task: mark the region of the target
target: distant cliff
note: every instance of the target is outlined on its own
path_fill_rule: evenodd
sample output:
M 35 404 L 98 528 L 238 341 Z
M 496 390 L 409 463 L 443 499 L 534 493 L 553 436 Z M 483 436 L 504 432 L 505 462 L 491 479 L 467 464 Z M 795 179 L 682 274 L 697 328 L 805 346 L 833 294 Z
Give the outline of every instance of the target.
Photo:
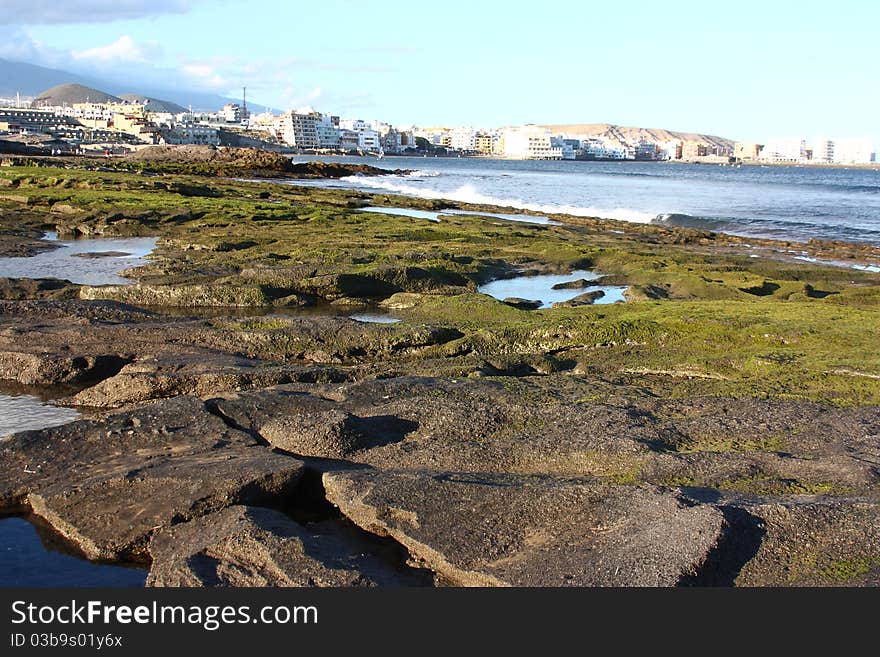
M 597 124 L 562 124 L 541 126 L 550 130 L 555 134 L 570 134 L 581 138 L 596 137 L 624 146 L 635 146 L 642 140 L 660 142 L 676 140 L 687 141 L 697 141 L 716 146 L 720 146 L 732 149 L 735 141 L 720 136 L 672 131 L 664 129 L 635 127 L 614 125 L 605 123 Z

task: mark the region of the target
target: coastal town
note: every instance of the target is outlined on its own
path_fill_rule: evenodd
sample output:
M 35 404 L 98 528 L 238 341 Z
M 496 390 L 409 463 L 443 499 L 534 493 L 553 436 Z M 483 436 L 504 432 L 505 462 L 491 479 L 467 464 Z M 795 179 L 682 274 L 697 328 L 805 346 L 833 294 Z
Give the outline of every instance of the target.
M 31 98 L 0 98 L 0 138 L 6 145 L 3 150 L 42 151 L 52 154 L 86 153 L 121 154 L 156 144 L 253 147 L 294 154 L 357 155 L 418 155 L 496 158 L 518 160 L 676 161 L 720 164 L 743 163 L 846 165 L 870 165 L 879 160 L 871 140 L 824 137 L 772 138 L 763 142 L 739 142 L 715 136 L 598 124 L 560 126 L 526 125 L 497 127 L 396 125 L 377 119 L 347 118 L 306 107 L 282 112 L 249 110 L 245 89 L 240 102 L 231 102 L 210 113 L 169 102 L 127 94 L 122 98 L 75 84 L 65 84 Z

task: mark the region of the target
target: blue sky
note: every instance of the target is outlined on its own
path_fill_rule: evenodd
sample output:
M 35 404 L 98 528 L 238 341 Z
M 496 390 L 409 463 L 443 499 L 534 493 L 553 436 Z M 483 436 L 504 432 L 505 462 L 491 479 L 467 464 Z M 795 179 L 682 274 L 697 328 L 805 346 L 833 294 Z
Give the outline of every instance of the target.
M 0 26 L 0 56 L 143 84 L 198 88 L 237 96 L 245 83 L 251 99 L 284 108 L 307 105 L 351 117 L 380 118 L 399 124 L 496 126 L 521 123 L 605 122 L 714 133 L 742 140 L 786 136 L 868 137 L 880 144 L 880 7 L 864 1 L 812 2 L 640 2 L 596 3 L 550 0 L 534 3 L 450 0 L 443 2 L 325 0 L 321 2 L 274 2 L 266 0 L 3 0 L 4 24 Z

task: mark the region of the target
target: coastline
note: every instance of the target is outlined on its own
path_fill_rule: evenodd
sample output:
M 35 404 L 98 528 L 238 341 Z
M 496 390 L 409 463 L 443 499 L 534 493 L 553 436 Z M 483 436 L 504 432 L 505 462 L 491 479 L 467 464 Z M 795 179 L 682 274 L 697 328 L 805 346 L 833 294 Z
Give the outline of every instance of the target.
M 389 153 L 383 153 L 383 158 L 461 159 L 492 160 L 503 162 L 532 161 L 582 162 L 596 162 L 616 164 L 678 164 L 716 166 L 720 165 L 733 166 L 779 167 L 854 170 L 880 170 L 880 163 L 851 164 L 817 163 L 762 162 L 749 160 L 739 160 L 731 161 L 732 158 L 716 156 L 693 159 L 659 160 L 604 158 L 582 158 L 570 160 L 526 160 L 511 158 L 504 158 L 493 155 L 457 154 L 447 154 L 439 155 L 420 153 Z M 302 158 L 314 157 L 355 158 L 371 157 L 348 153 L 303 152 L 288 153 L 293 157 Z

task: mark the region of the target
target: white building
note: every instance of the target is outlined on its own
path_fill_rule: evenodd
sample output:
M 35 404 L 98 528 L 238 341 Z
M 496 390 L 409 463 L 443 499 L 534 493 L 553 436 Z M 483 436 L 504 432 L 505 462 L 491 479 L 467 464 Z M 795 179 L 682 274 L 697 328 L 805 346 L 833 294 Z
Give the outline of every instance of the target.
M 503 140 L 504 146 L 503 157 L 511 159 L 556 160 L 563 159 L 562 148 L 552 146 L 550 132 L 536 126 L 529 125 L 504 129 Z
M 339 148 L 343 151 L 347 152 L 352 151 L 356 151 L 360 146 L 359 132 L 340 128 L 340 143 Z
M 223 107 L 220 113 L 223 121 L 230 123 L 241 123 L 243 116 L 241 105 L 230 103 Z
M 377 153 L 382 151 L 380 134 L 376 131 L 358 131 L 358 148 L 367 152 L 375 152 Z
M 834 141 L 834 153 L 833 162 L 839 164 L 867 164 L 872 162 L 873 152 L 873 145 L 868 139 L 839 139 Z
M 836 160 L 834 156 L 835 150 L 835 143 L 832 139 L 822 138 L 817 138 L 813 141 L 812 148 L 812 161 L 819 163 L 832 163 Z
M 316 128 L 318 140 L 319 148 L 324 149 L 337 149 L 340 147 L 341 135 L 341 129 L 335 126 L 323 123 L 319 123 Z
M 321 115 L 316 113 L 299 113 L 292 111 L 287 111 L 275 120 L 275 136 L 290 146 L 303 149 L 317 149 L 321 147 L 318 132 L 318 126 L 321 121 Z
M 214 128 L 206 125 L 192 124 L 179 124 L 171 128 L 161 130 L 160 133 L 166 144 L 192 144 L 216 146 L 220 145 L 219 129 Z
M 577 152 L 580 147 L 580 141 L 576 139 L 569 139 L 561 136 L 551 138 L 551 145 L 555 148 L 561 148 L 562 159 L 567 160 L 575 160 L 577 156 Z
M 368 132 L 373 131 L 372 123 L 359 119 L 341 119 L 339 122 L 339 127 L 346 130 L 357 132 Z
M 473 128 L 460 127 L 450 130 L 447 134 L 448 143 L 451 149 L 464 152 L 477 152 L 477 131 Z
M 800 138 L 775 138 L 767 141 L 760 153 L 759 159 L 771 162 L 800 162 L 806 159 L 806 143 L 804 139 Z

